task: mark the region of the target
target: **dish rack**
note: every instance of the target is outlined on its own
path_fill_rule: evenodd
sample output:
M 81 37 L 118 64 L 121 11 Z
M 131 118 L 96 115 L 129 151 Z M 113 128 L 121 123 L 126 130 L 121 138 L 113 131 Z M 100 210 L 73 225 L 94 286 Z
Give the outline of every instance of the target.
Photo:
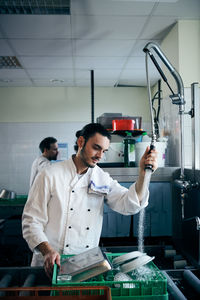
M 114 278 L 118 272 L 115 268 L 103 274 L 94 277 L 83 282 L 74 282 L 58 280 L 57 277 L 58 269 L 55 263 L 54 268 L 52 282 L 53 287 L 54 286 L 77 287 L 86 286 L 84 287 L 102 286 L 106 286 L 110 288 L 111 292 L 112 300 L 160 300 L 168 300 L 167 285 L 167 279 L 152 261 L 145 265 L 152 271 L 154 275 L 153 277 L 149 276 L 146 280 L 135 280 L 129 272 L 129 276 L 131 276 L 132 280 L 126 281 L 115 281 Z M 116 257 L 126 254 L 124 253 L 106 253 L 108 259 L 111 263 Z M 62 255 L 62 257 L 69 257 L 66 255 Z

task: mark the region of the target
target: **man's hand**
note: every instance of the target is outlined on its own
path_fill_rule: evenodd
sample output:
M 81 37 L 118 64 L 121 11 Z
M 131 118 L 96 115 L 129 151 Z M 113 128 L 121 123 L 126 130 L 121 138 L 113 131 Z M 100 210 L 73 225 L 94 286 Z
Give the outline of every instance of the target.
M 137 180 L 136 183 L 136 192 L 138 196 L 140 202 L 141 202 L 143 198 L 147 188 L 144 184 L 145 169 L 145 165 L 148 164 L 152 165 L 152 170 L 154 171 L 158 168 L 157 159 L 158 152 L 154 148 L 149 154 L 150 147 L 147 147 L 145 152 L 142 157 L 140 161 L 139 175 Z
M 149 145 L 146 149 L 146 150 L 141 159 L 140 162 L 139 167 L 140 165 L 140 172 L 145 173 L 145 165 L 149 164 L 152 165 L 152 170 L 155 171 L 158 167 L 157 159 L 158 153 L 156 150 L 156 149 L 151 150 L 151 151 L 149 154 L 150 149 Z
M 55 263 L 60 267 L 60 254 L 51 247 L 48 242 L 43 242 L 37 246 L 37 249 L 41 252 L 44 257 L 44 268 L 46 273 L 50 280 L 52 279 L 53 271 L 53 267 Z
M 44 255 L 44 268 L 46 273 L 50 280 L 52 279 L 53 272 L 53 268 L 55 263 L 60 267 L 60 255 L 57 251 L 53 250 L 50 251 Z

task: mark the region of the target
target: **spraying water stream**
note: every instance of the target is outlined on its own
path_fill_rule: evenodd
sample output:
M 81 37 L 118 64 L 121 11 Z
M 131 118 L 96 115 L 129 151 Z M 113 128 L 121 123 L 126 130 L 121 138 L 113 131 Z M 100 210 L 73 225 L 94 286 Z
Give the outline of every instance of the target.
M 144 208 L 140 211 L 139 216 L 138 233 L 138 249 L 139 251 L 144 253 L 144 224 L 145 212 L 145 208 Z M 145 172 L 144 182 L 143 187 L 142 196 L 144 196 L 149 187 L 150 180 L 151 178 L 152 170 L 148 169 L 146 169 Z

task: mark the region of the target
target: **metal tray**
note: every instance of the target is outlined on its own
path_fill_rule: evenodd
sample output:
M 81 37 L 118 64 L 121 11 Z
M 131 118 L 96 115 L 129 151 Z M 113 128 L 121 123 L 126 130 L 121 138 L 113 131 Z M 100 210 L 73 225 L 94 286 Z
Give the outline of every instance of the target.
M 96 276 L 105 272 L 109 270 L 111 270 L 111 265 L 106 256 L 99 247 L 97 247 L 90 250 L 84 252 L 80 254 L 65 258 L 61 260 L 61 266 L 57 274 L 57 280 L 64 281 L 77 282 L 84 281 L 92 277 Z

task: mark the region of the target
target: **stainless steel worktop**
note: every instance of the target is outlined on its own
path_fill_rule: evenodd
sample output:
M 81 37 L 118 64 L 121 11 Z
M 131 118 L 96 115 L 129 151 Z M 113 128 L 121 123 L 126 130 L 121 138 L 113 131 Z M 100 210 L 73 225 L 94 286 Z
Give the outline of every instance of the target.
M 120 182 L 132 182 L 136 181 L 138 176 L 139 170 L 140 169 L 135 167 L 125 168 L 126 167 L 118 168 L 109 168 L 103 167 L 102 169 L 107 172 L 115 179 Z M 152 174 L 151 182 L 168 182 L 172 180 L 172 174 L 177 170 L 181 168 L 177 167 L 165 167 L 163 168 L 158 168 L 155 173 Z

